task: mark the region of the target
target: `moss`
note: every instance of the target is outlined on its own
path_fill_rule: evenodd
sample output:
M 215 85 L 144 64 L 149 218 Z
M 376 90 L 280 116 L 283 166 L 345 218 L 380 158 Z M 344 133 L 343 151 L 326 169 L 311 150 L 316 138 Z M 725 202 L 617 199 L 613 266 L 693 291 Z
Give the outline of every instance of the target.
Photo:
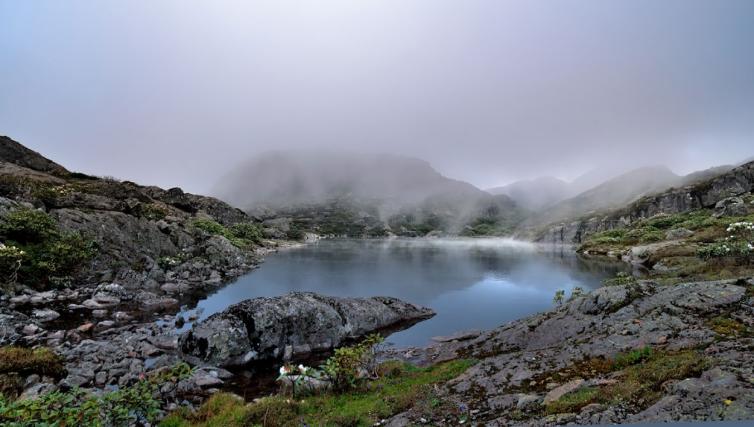
M 9 398 L 15 398 L 22 390 L 24 378 L 29 375 L 34 374 L 50 376 L 60 378 L 65 374 L 65 370 L 62 358 L 51 350 L 47 348 L 43 348 L 31 349 L 13 346 L 0 347 L 0 394 Z
M 50 349 L 44 348 L 31 349 L 13 346 L 0 347 L 0 372 L 14 372 L 26 374 L 36 373 L 41 375 L 60 376 L 65 372 L 62 358 Z
M 571 393 L 566 394 L 556 401 L 548 403 L 545 407 L 545 412 L 548 414 L 571 413 L 578 413 L 580 409 L 589 404 L 598 402 L 600 399 L 600 390 L 595 387 L 585 387 Z
M 708 320 L 708 326 L 715 332 L 720 335 L 727 337 L 734 337 L 748 334 L 748 328 L 744 324 L 737 320 L 724 316 L 718 316 Z
M 245 404 L 231 395 L 217 394 L 207 402 L 194 414 L 179 412 L 171 415 L 163 421 L 162 426 L 237 426 L 254 425 L 277 426 L 320 425 L 372 425 L 377 421 L 417 405 L 433 407 L 431 388 L 432 384 L 447 382 L 461 374 L 473 364 L 473 360 L 456 360 L 424 368 L 419 368 L 402 363 L 388 362 L 380 366 L 379 371 L 384 374 L 381 378 L 364 385 L 359 389 L 343 393 L 331 393 L 313 396 L 300 400 L 294 400 L 281 396 L 266 397 L 249 404 Z

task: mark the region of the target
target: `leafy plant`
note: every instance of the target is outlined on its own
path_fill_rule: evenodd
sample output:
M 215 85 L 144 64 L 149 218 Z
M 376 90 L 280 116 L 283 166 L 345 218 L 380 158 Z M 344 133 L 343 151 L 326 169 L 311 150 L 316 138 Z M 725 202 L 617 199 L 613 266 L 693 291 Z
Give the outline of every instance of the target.
M 0 250 L 0 274 L 8 283 L 18 281 L 26 284 L 44 287 L 51 284 L 69 283 L 71 277 L 90 259 L 96 254 L 94 240 L 85 238 L 77 232 L 62 232 L 58 229 L 57 222 L 45 212 L 31 209 L 18 209 L 7 214 L 0 225 L 0 235 L 6 242 Z
M 333 356 L 329 358 L 321 368 L 323 372 L 327 375 L 335 388 L 340 390 L 352 388 L 356 386 L 359 380 L 366 378 L 374 378 L 376 374 L 375 347 L 385 340 L 380 334 L 371 334 L 358 344 L 354 346 L 340 348 L 336 350 Z
M 561 305 L 563 303 L 565 295 L 565 290 L 557 290 L 553 298 L 553 303 L 557 305 Z

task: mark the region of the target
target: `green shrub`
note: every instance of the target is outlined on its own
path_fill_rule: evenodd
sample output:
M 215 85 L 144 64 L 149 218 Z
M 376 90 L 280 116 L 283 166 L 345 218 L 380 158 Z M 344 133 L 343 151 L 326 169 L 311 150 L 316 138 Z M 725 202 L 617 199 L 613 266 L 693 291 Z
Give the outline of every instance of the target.
M 252 223 L 239 223 L 234 225 L 229 228 L 215 221 L 208 219 L 197 219 L 192 222 L 194 227 L 207 233 L 212 235 L 216 235 L 225 237 L 234 245 L 243 249 L 247 249 L 254 246 L 262 241 L 262 235 L 260 226 Z
M 96 254 L 96 246 L 93 240 L 85 238 L 77 232 L 62 232 L 58 229 L 57 222 L 45 212 L 28 209 L 18 209 L 7 214 L 0 225 L 0 238 L 6 242 L 0 249 L 0 280 L 13 285 L 17 281 L 37 288 L 68 283 L 81 267 Z
M 0 235 L 4 236 L 6 240 L 11 240 L 20 244 L 38 243 L 46 240 L 57 234 L 57 224 L 54 219 L 44 212 L 39 210 L 23 208 L 9 212 L 0 224 Z
M 603 286 L 614 286 L 631 285 L 637 283 L 637 279 L 631 275 L 627 273 L 623 272 L 618 272 L 614 278 L 607 279 L 602 282 Z
M 12 401 L 0 396 L 0 425 L 19 426 L 38 425 L 61 426 L 79 425 L 86 426 L 112 426 L 141 425 L 154 422 L 159 414 L 160 403 L 155 397 L 160 386 L 166 381 L 178 381 L 185 378 L 194 371 L 180 363 L 163 375 L 141 380 L 133 385 L 100 395 L 95 394 L 76 388 L 65 392 L 57 391 L 42 395 L 38 398 Z
M 323 371 L 330 379 L 336 389 L 345 390 L 356 386 L 359 380 L 363 379 L 364 375 L 371 376 L 376 376 L 375 347 L 385 340 L 380 334 L 371 334 L 358 344 L 353 346 L 339 348 L 335 352 L 333 356 L 328 359 L 322 367 Z

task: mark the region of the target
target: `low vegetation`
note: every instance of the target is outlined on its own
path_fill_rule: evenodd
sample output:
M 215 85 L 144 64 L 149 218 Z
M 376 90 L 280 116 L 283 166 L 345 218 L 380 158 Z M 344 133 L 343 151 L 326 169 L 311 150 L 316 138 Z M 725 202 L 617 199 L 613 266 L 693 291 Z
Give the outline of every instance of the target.
M 195 219 L 192 224 L 195 228 L 203 231 L 209 234 L 222 236 L 228 239 L 233 245 L 243 249 L 247 249 L 253 247 L 262 243 L 263 237 L 261 227 L 257 224 L 248 222 L 235 224 L 229 227 L 227 227 L 211 219 Z
M 192 375 L 194 371 L 187 365 L 181 363 L 172 368 L 143 379 L 132 385 L 102 394 L 97 394 L 77 388 L 66 391 L 54 391 L 33 399 L 13 400 L 13 396 L 3 394 L 0 398 L 0 424 L 6 426 L 23 426 L 34 425 L 67 426 L 75 425 L 94 426 L 142 425 L 154 422 L 159 415 L 160 403 L 157 399 L 159 387 L 167 382 L 177 382 Z M 45 362 L 39 366 L 50 366 L 46 363 L 49 357 L 46 352 L 35 355 Z
M 167 417 L 161 425 L 165 427 L 190 426 L 242 426 L 253 425 L 276 426 L 321 425 L 371 425 L 380 420 L 417 405 L 436 407 L 441 403 L 434 395 L 432 385 L 448 381 L 458 376 L 475 362 L 471 360 L 455 360 L 424 368 L 420 368 L 403 362 L 393 361 L 377 364 L 374 359 L 374 348 L 383 340 L 377 335 L 373 335 L 357 345 L 340 349 L 318 369 L 301 366 L 285 366 L 280 369 L 280 379 L 284 386 L 280 394 L 259 399 L 247 404 L 236 396 L 223 393 L 216 394 L 193 413 L 186 410 L 181 410 Z M 330 386 L 318 389 L 308 388 L 303 384 L 310 379 L 327 382 Z
M 583 362 L 578 366 L 578 370 L 598 374 L 617 373 L 616 381 L 600 387 L 586 387 L 567 394 L 555 401 L 545 405 L 544 410 L 549 414 L 576 412 L 588 404 L 597 403 L 608 405 L 629 405 L 641 408 L 648 407 L 661 397 L 663 384 L 670 380 L 675 380 L 698 376 L 709 365 L 709 361 L 696 350 L 685 350 L 676 352 L 662 351 L 654 351 L 648 347 L 617 355 L 614 360 L 595 359 Z M 567 371 L 566 378 L 574 372 Z
M 0 238 L 3 242 L 0 246 L 0 280 L 8 286 L 14 286 L 17 282 L 40 289 L 68 285 L 71 281 L 73 276 L 95 255 L 95 242 L 75 232 L 65 232 L 60 230 L 54 218 L 40 210 L 24 208 L 12 211 L 5 216 L 0 223 Z
M 30 349 L 16 346 L 10 346 L 6 347 L 0 347 L 0 395 L 10 398 L 14 398 L 22 391 L 25 378 L 33 373 L 42 376 L 49 376 L 55 378 L 59 378 L 63 376 L 65 372 L 62 358 L 49 349 L 45 348 Z

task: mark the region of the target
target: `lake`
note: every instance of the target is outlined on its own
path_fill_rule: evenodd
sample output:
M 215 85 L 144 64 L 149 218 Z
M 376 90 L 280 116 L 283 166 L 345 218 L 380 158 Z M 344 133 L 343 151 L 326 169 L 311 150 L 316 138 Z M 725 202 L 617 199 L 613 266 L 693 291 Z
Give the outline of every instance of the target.
M 509 321 L 552 308 L 555 291 L 562 288 L 569 294 L 574 287 L 580 287 L 587 291 L 599 286 L 602 280 L 628 268 L 626 264 L 585 259 L 566 249 L 546 249 L 532 244 L 506 239 L 460 239 L 327 240 L 308 245 L 286 249 L 268 256 L 261 267 L 198 302 L 197 307 L 183 312 L 184 318 L 196 313 L 200 320 L 237 302 L 253 297 L 281 295 L 293 291 L 310 291 L 333 296 L 390 296 L 433 308 L 437 315 L 406 330 L 392 334 L 386 341 L 402 346 L 427 344 L 433 336 L 448 335 L 458 331 L 493 328 Z

